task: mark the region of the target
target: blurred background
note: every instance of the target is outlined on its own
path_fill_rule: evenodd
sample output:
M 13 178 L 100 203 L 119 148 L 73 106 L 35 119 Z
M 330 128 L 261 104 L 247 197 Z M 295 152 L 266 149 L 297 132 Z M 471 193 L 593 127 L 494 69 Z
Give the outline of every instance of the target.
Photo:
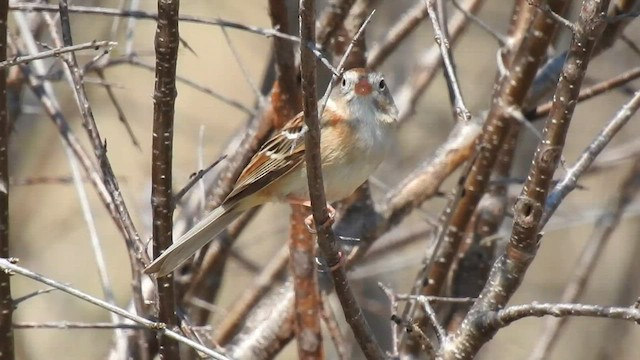
M 25 185 L 29 179 L 69 177 L 70 168 L 56 130 L 31 94 L 25 89 L 22 113 L 16 121 L 11 148 L 11 251 L 21 265 L 102 298 L 97 271 L 76 189 L 70 183 L 58 181 Z M 135 223 L 145 239 L 150 236 L 150 193 L 153 72 L 126 64 L 108 68 L 105 72 L 141 145 L 134 147 L 102 86 L 87 85 L 97 123 L 108 144 L 109 155 Z M 623 162 L 581 179 L 582 188 L 568 196 L 547 228 L 538 257 L 512 303 L 557 302 L 596 219 L 612 199 L 631 162 Z M 198 168 L 198 154 L 201 150 L 205 165 L 216 159 L 235 133 L 247 122 L 247 114 L 179 82 L 176 109 L 174 158 L 174 186 L 179 189 Z M 441 74 L 422 97 L 414 115 L 400 130 L 392 156 L 378 170 L 372 192 L 377 200 L 431 154 L 446 138 L 453 125 L 445 81 Z M 178 74 L 253 108 L 256 99 L 219 28 L 182 22 L 179 33 L 192 49 L 180 48 Z M 626 306 L 639 297 L 640 246 L 638 218 L 639 204 L 633 204 L 604 251 L 581 303 Z M 640 329 L 627 322 L 572 317 L 550 359 L 637 359 Z M 489 107 L 496 68 L 497 41 L 473 23 L 453 51 L 463 94 L 471 112 L 476 114 Z M 97 359 L 106 357 L 113 334 L 108 330 L 49 330 L 28 329 L 15 331 L 18 359 Z M 629 97 L 629 92 L 640 87 L 639 81 L 578 105 L 563 155 L 569 166 Z M 400 293 L 409 291 L 428 242 L 426 238 L 352 272 L 358 289 L 381 281 Z M 15 322 L 76 321 L 89 322 L 110 321 L 107 312 L 56 291 L 22 302 L 15 313 Z M 263 266 L 287 239 L 289 206 L 269 204 L 236 243 L 236 249 Z M 130 270 L 124 242 L 91 186 L 87 188 L 118 304 L 125 307 L 130 300 Z M 266 1 L 190 0 L 181 2 L 181 13 L 222 19 L 266 28 L 270 27 Z M 526 359 L 540 334 L 542 319 L 533 318 L 517 322 L 499 333 L 481 352 L 480 359 Z M 381 68 L 392 91 L 404 82 L 419 55 L 434 42 L 430 24 L 426 20 Z M 271 40 L 260 35 L 229 29 L 229 36 L 252 80 L 260 85 L 269 65 Z M 75 14 L 71 17 L 75 44 L 93 40 L 117 40 L 114 56 L 125 53 L 125 19 L 121 19 L 116 39 L 112 38 L 113 17 Z M 589 65 L 587 85 L 604 80 L 640 64 L 640 56 L 621 41 Z M 377 11 L 365 34 L 369 45 L 381 39 L 402 13 L 417 1 L 402 0 L 371 2 Z M 221 315 L 250 282 L 253 275 L 233 261 L 229 263 L 218 304 Z M 136 21 L 133 46 L 143 61 L 153 64 L 155 22 L 147 20 Z M 506 31 L 512 6 L 505 1 L 488 0 L 478 16 L 500 34 Z M 63 111 L 81 140 L 88 146 L 71 90 L 64 80 L 54 83 Z M 365 307 L 380 315 L 373 321 L 382 337 L 388 333 L 388 307 L 385 295 L 374 286 L 366 291 Z M 434 198 L 406 220 L 395 233 L 430 228 L 423 215 L 437 218 L 446 201 Z M 523 131 L 513 177 L 525 176 L 537 138 L 529 131 Z M 640 130 L 638 114 L 612 142 L 610 149 L 636 143 Z M 42 289 L 42 285 L 16 276 L 13 285 L 14 298 Z M 121 0 L 91 1 L 77 0 L 72 4 L 118 8 Z M 630 39 L 640 43 L 640 24 L 636 20 L 625 32 Z M 570 35 L 564 29 L 557 44 L 559 52 L 567 47 Z M 296 358 L 294 341 L 277 358 Z M 155 1 L 141 1 L 141 9 L 156 12 Z M 95 56 L 94 51 L 79 52 L 81 64 Z M 440 188 L 446 193 L 456 184 L 456 175 Z M 579 1 L 575 1 L 568 17 L 576 20 Z M 53 73 L 63 70 L 59 61 L 49 61 Z M 511 232 L 508 218 L 501 233 Z M 517 183 L 510 190 L 516 196 L 520 187 Z M 220 317 L 212 317 L 213 327 Z

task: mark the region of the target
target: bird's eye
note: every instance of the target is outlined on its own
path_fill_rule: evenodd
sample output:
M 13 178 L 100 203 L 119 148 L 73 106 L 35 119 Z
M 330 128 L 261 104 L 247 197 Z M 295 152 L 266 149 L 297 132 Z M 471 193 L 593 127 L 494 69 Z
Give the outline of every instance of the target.
M 386 84 L 384 80 L 385 79 L 381 79 L 378 84 L 379 90 L 381 90 L 381 91 L 385 89 L 386 88 Z
M 342 88 L 346 88 L 347 86 L 347 81 L 343 76 L 341 83 Z

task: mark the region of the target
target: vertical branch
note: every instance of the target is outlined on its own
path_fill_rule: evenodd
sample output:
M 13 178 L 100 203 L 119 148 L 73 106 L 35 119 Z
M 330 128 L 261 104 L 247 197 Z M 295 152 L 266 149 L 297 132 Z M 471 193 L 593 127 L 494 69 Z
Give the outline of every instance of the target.
M 289 246 L 289 261 L 295 296 L 294 308 L 295 312 L 296 333 L 299 359 L 324 359 L 320 319 L 321 301 L 318 289 L 315 261 L 315 244 L 312 236 L 307 229 L 303 220 L 307 215 L 308 211 L 300 206 L 292 206 Z
M 316 84 L 316 61 L 312 52 L 306 45 L 313 42 L 315 38 L 315 0 L 300 0 L 299 13 L 300 20 L 301 56 L 301 71 L 304 119 L 308 130 L 305 134 L 305 157 L 308 182 L 313 218 L 316 224 L 323 224 L 317 227 L 317 233 L 318 245 L 330 268 L 334 283 L 335 289 L 341 303 L 347 321 L 351 327 L 355 337 L 365 355 L 369 359 L 385 359 L 384 354 L 376 341 L 348 283 L 345 269 L 340 265 L 341 257 L 335 236 L 330 226 L 321 226 L 330 222 L 327 210 L 321 168 L 320 143 L 320 131 L 318 119 Z
M 172 192 L 172 160 L 173 128 L 176 92 L 175 81 L 179 40 L 178 18 L 179 6 L 179 0 L 158 0 L 158 12 L 159 16 L 155 38 L 156 66 L 154 101 L 152 158 L 152 195 L 151 199 L 153 216 L 153 247 L 154 257 L 158 256 L 172 244 L 173 205 Z M 158 278 L 158 295 L 159 319 L 171 328 L 175 327 L 178 323 L 175 315 L 176 301 L 173 274 Z M 160 341 L 160 354 L 162 359 L 179 359 L 179 350 L 177 342 L 164 336 Z
M 323 358 L 322 341 L 320 327 L 320 302 L 315 271 L 315 246 L 304 225 L 298 219 L 302 217 L 303 209 L 297 208 L 292 208 L 292 221 L 290 245 L 290 259 L 292 274 L 294 280 L 296 333 L 298 346 L 298 353 L 300 357 Z M 305 155 L 310 193 L 316 196 L 311 200 L 313 216 L 317 224 L 323 224 L 329 220 L 325 205 L 326 201 L 321 170 L 320 143 L 320 134 L 317 103 L 316 80 L 316 60 L 314 54 L 304 45 L 315 42 L 315 0 L 300 0 L 299 7 L 299 15 L 302 87 L 303 91 L 303 107 L 305 123 L 309 130 L 305 135 L 305 142 L 306 150 Z
M 273 126 L 280 129 L 285 123 L 296 115 L 300 110 L 299 86 L 296 78 L 297 70 L 295 63 L 294 46 L 292 42 L 282 38 L 274 37 L 273 41 L 276 70 L 276 80 L 271 94 L 272 106 L 275 113 L 276 121 Z M 273 28 L 277 29 L 281 32 L 289 34 L 289 28 L 286 4 L 284 0 L 269 0 L 269 12 Z
M 289 261 L 294 291 L 294 320 L 295 324 L 299 358 L 324 359 L 319 312 L 320 308 L 320 298 L 315 270 L 315 245 L 313 237 L 307 230 L 304 221 L 308 211 L 303 207 L 298 205 L 291 205 L 289 248 Z M 298 86 L 293 44 L 283 39 L 274 38 L 274 50 L 276 73 L 276 79 L 271 95 L 272 105 L 275 117 L 274 126 L 280 128 L 300 111 L 300 99 Z M 269 0 L 269 13 L 271 18 L 272 26 L 288 34 L 289 28 L 287 10 L 284 0 Z
M 9 258 L 10 254 L 9 249 L 9 169 L 8 164 L 9 126 L 7 103 L 7 90 L 6 69 L 2 68 L 0 72 L 0 258 Z M 10 273 L 3 270 L 0 274 L 0 359 L 14 360 L 14 340 L 12 328 L 12 319 L 14 306 L 11 294 L 10 279 Z M 8 1 L 3 1 L 0 5 L 0 61 L 6 60 L 7 48 L 7 31 Z

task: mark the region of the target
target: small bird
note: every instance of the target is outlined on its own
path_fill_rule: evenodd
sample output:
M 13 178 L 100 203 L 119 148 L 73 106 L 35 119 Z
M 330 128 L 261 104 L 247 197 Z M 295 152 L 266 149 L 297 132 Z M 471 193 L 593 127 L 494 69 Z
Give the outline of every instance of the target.
M 356 68 L 344 72 L 338 85 L 333 89 L 320 118 L 321 139 L 320 148 L 323 177 L 327 201 L 335 201 L 348 197 L 368 178 L 383 160 L 392 144 L 398 117 L 398 110 L 382 75 L 362 68 Z M 299 113 L 268 140 L 252 158 L 237 180 L 232 191 L 219 207 L 213 210 L 204 218 L 175 242 L 145 269 L 145 274 L 157 273 L 159 277 L 168 274 L 217 235 L 246 210 L 268 202 L 278 201 L 310 207 L 306 171 L 304 137 L 306 130 L 303 113 Z

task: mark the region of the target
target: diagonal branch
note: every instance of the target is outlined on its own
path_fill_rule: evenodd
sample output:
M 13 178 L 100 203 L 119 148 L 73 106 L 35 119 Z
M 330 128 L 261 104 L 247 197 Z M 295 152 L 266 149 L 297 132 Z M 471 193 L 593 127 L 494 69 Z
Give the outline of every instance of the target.
M 230 360 L 225 356 L 202 345 L 195 342 L 168 328 L 162 323 L 152 321 L 94 297 L 76 289 L 54 280 L 45 277 L 20 266 L 13 264 L 9 259 L 0 258 L 0 270 L 4 273 L 16 273 L 41 283 L 51 286 L 86 302 L 95 305 L 108 311 L 114 313 L 143 326 L 147 329 L 156 331 L 162 336 L 169 337 L 194 349 L 212 357 L 212 358 L 222 360 Z
M 52 57 L 56 57 L 66 53 L 88 49 L 92 49 L 96 50 L 105 47 L 107 52 L 117 45 L 117 42 L 107 41 L 97 41 L 92 41 L 81 44 L 61 47 L 43 51 L 33 55 L 21 56 L 16 56 L 10 59 L 0 61 L 0 69 L 7 67 L 30 62 L 34 60 L 42 59 Z
M 543 137 L 535 153 L 533 163 L 526 181 L 514 207 L 514 222 L 511 237 L 505 253 L 495 262 L 484 289 L 456 334 L 447 352 L 449 358 L 469 358 L 476 354 L 480 347 L 494 335 L 497 328 L 483 327 L 481 319 L 489 311 L 504 307 L 521 283 L 528 267 L 534 259 L 540 240 L 539 225 L 543 214 L 544 206 L 554 173 L 559 162 L 580 87 L 596 42 L 603 30 L 605 25 L 603 20 L 609 1 L 592 0 L 583 2 L 582 7 L 565 64 L 554 97 L 554 105 L 543 131 Z
M 640 191 L 640 159 L 636 158 L 632 167 L 622 184 L 620 190 L 611 204 L 597 220 L 587 243 L 583 246 L 581 254 L 576 264 L 574 272 L 567 284 L 561 297 L 561 302 L 569 303 L 578 301 L 584 292 L 586 285 L 603 253 L 604 248 L 621 221 L 625 211 Z M 528 359 L 533 360 L 542 360 L 548 358 L 553 347 L 559 337 L 561 330 L 567 322 L 567 318 L 550 318 L 545 321 L 541 335 Z

